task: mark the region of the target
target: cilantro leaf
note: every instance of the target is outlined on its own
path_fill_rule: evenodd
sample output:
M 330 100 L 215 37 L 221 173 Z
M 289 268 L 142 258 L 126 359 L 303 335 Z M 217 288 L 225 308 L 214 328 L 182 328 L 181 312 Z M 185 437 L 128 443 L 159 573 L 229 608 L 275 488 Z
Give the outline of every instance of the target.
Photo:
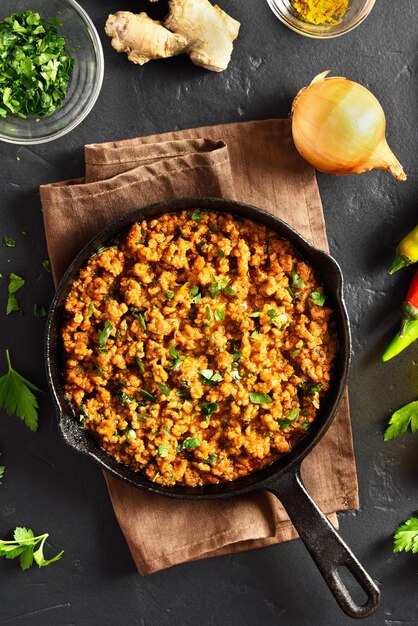
M 414 434 L 418 429 L 418 400 L 399 408 L 392 416 L 389 422 L 389 425 L 384 434 L 384 441 L 388 441 L 405 433 L 409 425 Z
M 169 369 L 173 370 L 174 371 L 178 371 L 186 357 L 180 355 L 174 345 L 170 344 L 169 349 L 169 355 L 171 356 L 172 360 L 169 365 Z
M 321 307 L 324 305 L 325 301 L 325 295 L 321 293 L 318 291 L 313 291 L 311 294 L 311 298 L 315 305 Z
M 111 333 L 114 329 L 113 325 L 112 324 L 109 320 L 106 320 L 103 329 L 99 332 L 98 336 L 98 340 L 100 348 L 104 348 Z
M 200 446 L 200 441 L 198 437 L 188 437 L 181 443 L 177 446 L 177 450 L 180 451 L 187 450 L 191 450 L 196 448 Z
M 214 282 L 210 284 L 210 295 L 212 299 L 216 298 L 221 292 L 229 294 L 235 294 L 235 290 L 231 287 L 228 286 L 230 279 L 229 277 L 225 277 L 219 281 Z
M 11 312 L 22 311 L 15 295 L 18 290 L 25 284 L 25 280 L 14 273 L 10 273 L 9 277 L 8 296 L 7 306 L 6 313 L 8 316 Z
M 43 269 L 44 268 L 47 272 L 51 273 L 51 264 L 48 258 L 42 262 Z
M 162 383 L 157 383 L 157 385 L 161 392 L 167 397 L 171 394 L 171 388 L 166 385 Z
M 220 309 L 215 309 L 214 313 L 214 317 L 215 321 L 223 321 L 225 317 L 225 309 L 223 308 L 218 308 Z
M 5 470 L 5 466 L 0 466 L 0 485 L 2 480 L 2 479 L 4 476 Z
M 144 389 L 140 389 L 140 392 L 142 396 L 145 400 L 154 401 L 155 399 L 155 397 L 150 393 Z
M 46 566 L 61 558 L 63 551 L 59 553 L 50 560 L 46 560 L 44 556 L 43 549 L 46 541 L 49 535 L 47 533 L 35 537 L 33 531 L 29 529 L 17 527 L 14 532 L 14 539 L 9 541 L 0 540 L 0 555 L 8 559 L 13 559 L 19 557 L 19 559 L 22 570 L 25 570 L 32 566 L 34 560 L 40 568 Z
M 191 219 L 198 222 L 202 221 L 203 217 L 202 213 L 196 212 L 191 215 Z
M 394 541 L 393 552 L 395 553 L 403 551 L 406 552 L 418 553 L 418 518 L 414 517 L 410 517 L 405 523 L 398 527 L 394 534 Z
M 36 398 L 32 391 L 40 391 L 37 387 L 21 376 L 17 371 L 12 368 L 8 349 L 6 352 L 8 367 L 8 372 L 0 378 L 0 407 L 4 409 L 9 416 L 13 414 L 17 415 L 34 433 L 38 428 L 38 403 Z
M 207 369 L 205 370 L 200 370 L 199 372 L 202 378 L 202 381 L 207 384 L 212 385 L 217 383 L 223 381 L 223 377 L 218 373 L 217 373 L 212 370 Z
M 303 288 L 305 284 L 303 280 L 302 280 L 294 267 L 293 267 L 291 271 L 291 276 L 293 284 L 293 286 L 297 288 L 297 289 L 301 289 Z
M 209 418 L 212 414 L 213 413 L 218 410 L 219 406 L 216 402 L 212 402 L 214 403 L 201 403 L 201 407 L 206 418 Z
M 273 401 L 269 394 L 263 394 L 254 392 L 250 392 L 249 394 L 251 402 L 255 404 L 260 404 L 269 403 L 273 402 Z
M 158 455 L 162 458 L 166 458 L 168 455 L 168 449 L 166 444 L 162 444 L 158 445 Z

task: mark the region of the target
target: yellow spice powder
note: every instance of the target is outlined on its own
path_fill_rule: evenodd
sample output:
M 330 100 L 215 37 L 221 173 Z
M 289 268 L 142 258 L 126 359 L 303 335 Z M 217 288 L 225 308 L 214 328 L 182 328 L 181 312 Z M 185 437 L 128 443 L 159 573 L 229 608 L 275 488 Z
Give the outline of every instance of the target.
M 300 16 L 306 21 L 313 24 L 322 24 L 329 23 L 336 24 L 341 22 L 343 17 L 347 10 L 349 0 L 291 0 L 292 6 Z

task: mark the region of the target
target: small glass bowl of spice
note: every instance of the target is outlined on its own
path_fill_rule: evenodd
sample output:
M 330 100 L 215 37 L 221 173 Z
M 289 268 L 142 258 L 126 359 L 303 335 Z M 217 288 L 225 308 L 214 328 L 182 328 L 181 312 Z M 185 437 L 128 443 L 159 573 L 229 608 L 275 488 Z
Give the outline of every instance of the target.
M 375 4 L 375 0 L 266 0 L 276 16 L 288 27 L 298 33 L 309 37 L 323 39 L 337 37 L 350 31 L 360 24 L 368 15 Z

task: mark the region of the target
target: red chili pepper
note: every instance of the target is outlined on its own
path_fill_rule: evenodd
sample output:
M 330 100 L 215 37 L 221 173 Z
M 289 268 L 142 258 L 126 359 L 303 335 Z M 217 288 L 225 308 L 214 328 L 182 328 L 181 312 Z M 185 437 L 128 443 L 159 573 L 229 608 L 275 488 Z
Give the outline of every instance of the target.
M 406 297 L 403 303 L 402 308 L 403 315 L 400 330 L 386 349 L 382 357 L 382 361 L 387 361 L 397 355 L 418 338 L 418 270 L 411 283 Z

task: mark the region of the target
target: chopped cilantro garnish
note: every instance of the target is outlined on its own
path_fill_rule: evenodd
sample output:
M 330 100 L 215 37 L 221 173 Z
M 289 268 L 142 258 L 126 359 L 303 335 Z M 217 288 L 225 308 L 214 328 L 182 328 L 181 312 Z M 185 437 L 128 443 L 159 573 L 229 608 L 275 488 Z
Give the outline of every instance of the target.
M 145 400 L 154 401 L 155 399 L 155 398 L 152 394 L 147 391 L 143 389 L 140 389 L 140 392 L 142 396 Z
M 199 286 L 196 286 L 189 289 L 189 293 L 192 298 L 192 303 L 195 304 L 199 304 L 201 301 L 202 297 L 200 292 L 199 291 Z
M 221 292 L 229 294 L 235 294 L 235 290 L 231 287 L 227 286 L 231 279 L 229 277 L 225 277 L 219 281 L 211 283 L 210 288 L 210 295 L 212 299 L 216 298 Z
M 259 331 L 255 330 L 250 334 L 250 338 L 255 339 L 257 339 L 260 334 Z
M 260 311 L 256 311 L 249 314 L 248 315 L 249 318 L 257 318 L 261 316 L 262 314 L 262 312 Z
M 294 407 L 293 408 L 286 411 L 285 416 L 287 420 L 293 421 L 297 418 L 301 410 L 300 408 Z
M 325 301 L 325 295 L 321 293 L 318 291 L 312 291 L 311 296 L 312 300 L 316 306 L 322 307 L 324 305 Z
M 49 115 L 61 107 L 66 95 L 74 64 L 74 60 L 66 53 L 64 37 L 58 35 L 55 25 L 50 20 L 46 21 L 37 13 L 27 11 L 13 14 L 0 22 L 0 103 L 1 101 L 0 114 L 3 118 L 10 112 L 20 117 Z
M 98 339 L 100 348 L 104 348 L 110 335 L 110 334 L 114 328 L 112 324 L 109 320 L 106 320 L 104 327 L 100 332 L 99 330 L 99 337 Z
M 48 258 L 42 262 L 42 264 L 43 268 L 48 272 L 50 273 L 51 271 L 51 264 Z
M 162 444 L 158 445 L 158 455 L 162 458 L 166 458 L 168 455 L 168 449 L 166 444 Z
M 207 384 L 212 385 L 217 384 L 215 383 L 219 382 L 223 381 L 223 377 L 218 373 L 214 372 L 213 370 L 207 369 L 205 370 L 200 370 L 199 372 L 202 378 L 202 381 Z
M 205 459 L 201 462 L 204 463 L 211 465 L 217 462 L 217 454 L 215 453 L 211 455 L 210 455 Z
M 139 309 L 135 308 L 130 308 L 130 312 L 134 318 L 138 320 L 140 325 L 144 332 L 146 332 L 147 328 L 146 323 L 144 317 L 142 313 Z
M 182 363 L 185 359 L 186 357 L 180 355 L 174 345 L 171 344 L 169 347 L 169 355 L 171 356 L 172 360 L 169 365 L 169 368 L 174 371 L 178 371 L 180 368 Z
M 191 450 L 196 448 L 200 446 L 200 441 L 198 437 L 188 437 L 181 443 L 177 446 L 177 450 L 180 451 L 187 450 Z
M 203 217 L 202 213 L 196 212 L 191 215 L 191 219 L 198 222 L 202 221 Z
M 288 319 L 286 314 L 279 314 L 277 310 L 275 309 L 268 309 L 267 314 L 270 319 L 271 323 L 279 327 L 280 328 L 286 323 Z
M 229 373 L 235 382 L 239 382 L 242 378 L 239 373 L 238 370 L 234 369 L 231 369 Z
M 254 392 L 250 392 L 249 394 L 251 402 L 255 404 L 260 404 L 269 403 L 273 402 L 273 401 L 269 394 L 263 394 Z
M 206 418 L 209 418 L 212 414 L 213 413 L 219 409 L 218 404 L 215 402 L 207 403 L 205 402 L 200 405 Z
M 291 272 L 291 276 L 293 284 L 297 289 L 301 289 L 303 288 L 305 284 L 304 282 L 297 273 L 295 268 L 292 268 Z
M 234 346 L 233 358 L 233 362 L 235 362 L 239 360 L 240 358 L 244 356 L 237 348 L 238 347 Z
M 174 292 L 170 290 L 167 290 L 163 293 L 165 293 L 166 298 L 170 300 L 174 298 Z
M 140 371 L 143 373 L 145 370 L 144 364 L 142 362 L 140 358 L 136 355 L 135 357 L 135 361 Z
M 220 258 L 224 258 L 225 256 L 225 254 L 223 250 L 218 250 L 217 255 Z
M 220 309 L 215 309 L 214 313 L 214 317 L 215 321 L 223 321 L 225 317 L 225 309 L 223 308 L 218 308 Z
M 157 385 L 161 392 L 167 397 L 171 394 L 171 388 L 162 383 L 157 383 Z

